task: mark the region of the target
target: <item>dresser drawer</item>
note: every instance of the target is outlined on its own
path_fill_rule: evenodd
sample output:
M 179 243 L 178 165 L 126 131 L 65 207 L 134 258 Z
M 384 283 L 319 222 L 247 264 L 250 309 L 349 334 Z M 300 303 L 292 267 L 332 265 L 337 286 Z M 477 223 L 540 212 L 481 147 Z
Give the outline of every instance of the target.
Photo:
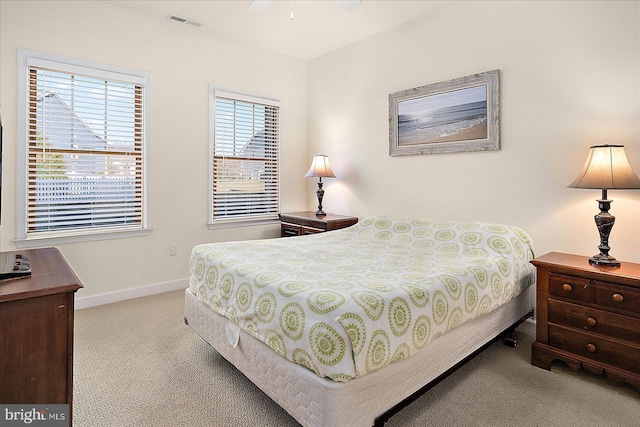
M 636 315 L 640 315 L 640 289 L 623 286 L 604 282 L 596 281 L 594 285 L 595 287 L 595 303 L 604 306 L 626 311 Z
M 640 374 L 640 346 L 621 342 L 616 340 L 608 339 L 598 335 L 593 335 L 589 333 L 567 328 L 561 326 L 549 324 L 549 345 L 586 358 L 602 362 L 623 369 Z
M 549 294 L 578 301 L 585 302 L 589 302 L 589 292 L 590 280 L 552 273 L 549 273 Z
M 569 303 L 553 299 L 549 299 L 549 322 L 564 326 L 566 326 L 604 335 L 613 338 L 628 341 L 633 344 L 640 345 L 640 318 L 635 318 Z

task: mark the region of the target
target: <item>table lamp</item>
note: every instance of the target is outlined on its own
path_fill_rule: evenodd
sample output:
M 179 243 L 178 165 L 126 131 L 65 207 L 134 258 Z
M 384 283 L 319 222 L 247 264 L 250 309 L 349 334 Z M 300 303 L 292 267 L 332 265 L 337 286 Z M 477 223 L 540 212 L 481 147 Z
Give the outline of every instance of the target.
M 640 178 L 636 175 L 627 158 L 623 145 L 597 145 L 591 147 L 585 164 L 579 175 L 568 187 L 573 188 L 602 189 L 602 198 L 598 200 L 601 212 L 594 217 L 600 235 L 599 254 L 595 255 L 588 260 L 592 264 L 611 266 L 619 266 L 620 262 L 613 257 L 609 255 L 610 247 L 608 243 L 610 233 L 615 221 L 615 217 L 608 213 L 612 200 L 607 199 L 607 189 L 640 189 Z
M 316 192 L 318 200 L 318 210 L 315 212 L 316 216 L 324 216 L 327 214 L 322 209 L 322 201 L 324 194 L 322 179 L 323 177 L 328 178 L 336 178 L 330 166 L 328 158 L 326 155 L 316 155 L 313 159 L 311 166 L 305 177 L 318 177 L 318 188 Z

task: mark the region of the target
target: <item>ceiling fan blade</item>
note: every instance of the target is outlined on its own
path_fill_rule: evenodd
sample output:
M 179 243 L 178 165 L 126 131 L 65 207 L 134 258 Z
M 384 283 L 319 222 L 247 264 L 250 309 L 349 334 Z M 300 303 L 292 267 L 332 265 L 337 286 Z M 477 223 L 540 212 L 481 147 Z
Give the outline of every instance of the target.
M 249 8 L 250 10 L 255 11 L 262 11 L 268 8 L 269 6 L 272 2 L 272 0 L 253 0 Z
M 336 0 L 337 3 L 345 10 L 350 12 L 356 9 L 362 5 L 362 0 Z

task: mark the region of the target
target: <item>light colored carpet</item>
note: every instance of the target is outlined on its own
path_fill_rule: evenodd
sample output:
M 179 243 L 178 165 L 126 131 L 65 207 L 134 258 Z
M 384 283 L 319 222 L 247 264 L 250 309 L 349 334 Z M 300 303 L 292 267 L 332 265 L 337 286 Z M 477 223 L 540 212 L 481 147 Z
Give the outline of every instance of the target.
M 297 426 L 297 422 L 258 389 L 183 323 L 184 292 L 176 291 L 158 295 L 80 310 L 75 312 L 75 341 L 73 425 L 79 427 L 120 426 Z M 387 426 L 638 426 L 640 422 L 640 394 L 625 386 L 611 386 L 604 378 L 581 371 L 574 373 L 560 362 L 549 372 L 530 365 L 530 347 L 534 338 L 526 324 L 516 331 L 519 346 L 515 349 L 496 343 L 392 418 Z

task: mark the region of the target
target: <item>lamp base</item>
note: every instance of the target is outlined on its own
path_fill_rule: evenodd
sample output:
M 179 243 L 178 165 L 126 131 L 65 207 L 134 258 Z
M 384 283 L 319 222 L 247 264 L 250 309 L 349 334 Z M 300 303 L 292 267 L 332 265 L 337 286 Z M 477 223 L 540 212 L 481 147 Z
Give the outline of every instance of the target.
M 317 197 L 318 201 L 318 209 L 315 213 L 316 216 L 326 216 L 326 213 L 323 211 L 322 202 L 324 194 L 323 184 L 320 176 L 318 183 L 318 188 L 316 192 Z
M 600 236 L 600 243 L 598 247 L 600 253 L 591 257 L 589 260 L 590 264 L 595 265 L 613 266 L 614 267 L 620 266 L 620 262 L 616 260 L 613 256 L 609 255 L 610 247 L 608 242 L 610 233 L 615 221 L 615 217 L 608 212 L 612 201 L 606 198 L 606 190 L 603 188 L 603 195 L 602 199 L 597 199 L 601 212 L 594 217 Z
M 593 265 L 602 265 L 606 266 L 619 267 L 621 264 L 617 259 L 608 255 L 598 254 L 589 258 L 589 263 Z

